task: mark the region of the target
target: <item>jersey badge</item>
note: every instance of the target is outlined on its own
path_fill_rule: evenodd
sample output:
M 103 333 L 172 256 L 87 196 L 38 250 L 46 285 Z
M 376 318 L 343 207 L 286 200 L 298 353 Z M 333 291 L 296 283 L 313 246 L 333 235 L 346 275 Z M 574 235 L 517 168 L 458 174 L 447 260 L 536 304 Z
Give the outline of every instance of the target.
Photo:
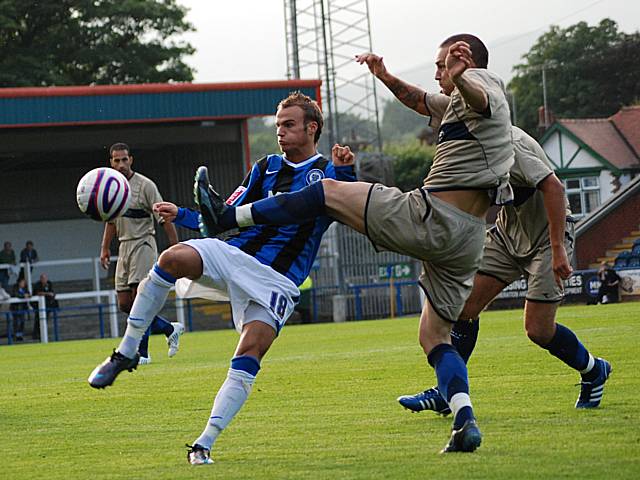
M 319 169 L 311 169 L 306 175 L 306 181 L 307 185 L 312 185 L 310 184 L 315 183 L 325 178 L 325 175 L 323 171 Z

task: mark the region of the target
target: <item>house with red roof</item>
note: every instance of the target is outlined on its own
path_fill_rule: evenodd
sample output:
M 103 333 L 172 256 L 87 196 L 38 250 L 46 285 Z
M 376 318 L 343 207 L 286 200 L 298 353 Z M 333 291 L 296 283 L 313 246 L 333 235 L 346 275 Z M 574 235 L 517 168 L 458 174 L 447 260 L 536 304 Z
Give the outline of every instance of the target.
M 541 138 L 540 142 L 556 170 L 556 174 L 563 180 L 573 213 L 578 219 L 587 216 L 614 195 L 640 173 L 640 105 L 625 107 L 609 118 L 565 119 L 557 119 Z

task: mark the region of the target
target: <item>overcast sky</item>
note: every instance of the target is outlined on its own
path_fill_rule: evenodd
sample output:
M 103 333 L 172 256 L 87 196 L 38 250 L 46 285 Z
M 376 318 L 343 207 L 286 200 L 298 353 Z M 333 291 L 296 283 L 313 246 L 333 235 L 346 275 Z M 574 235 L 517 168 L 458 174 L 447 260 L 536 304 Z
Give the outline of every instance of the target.
M 442 14 L 437 8 L 446 3 L 426 0 L 369 0 L 372 42 L 374 51 L 384 56 L 386 65 L 393 73 L 409 75 L 409 79 L 428 88 L 432 86 L 432 58 L 438 43 L 451 34 L 465 31 L 476 34 L 488 44 L 490 52 L 490 67 L 508 81 L 511 75 L 511 68 L 543 32 L 553 23 L 565 27 L 583 20 L 592 25 L 607 17 L 614 19 L 623 31 L 630 32 L 640 29 L 640 0 L 511 0 L 459 0 L 455 2 L 456 10 Z M 195 25 L 197 32 L 185 37 L 197 49 L 197 53 L 188 58 L 188 63 L 196 68 L 195 82 L 217 82 L 286 79 L 285 41 L 283 0 L 178 0 L 190 10 L 187 19 Z M 300 3 L 308 4 L 310 0 L 300 0 Z

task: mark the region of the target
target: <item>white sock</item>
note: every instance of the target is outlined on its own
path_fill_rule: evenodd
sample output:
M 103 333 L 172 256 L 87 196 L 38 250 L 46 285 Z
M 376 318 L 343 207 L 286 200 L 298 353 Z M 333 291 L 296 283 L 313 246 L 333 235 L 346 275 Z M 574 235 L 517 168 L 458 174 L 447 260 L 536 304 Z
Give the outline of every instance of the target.
M 137 290 L 137 294 L 127 321 L 127 327 L 117 351 L 126 357 L 133 358 L 138 350 L 139 343 L 146 330 L 151 323 L 153 319 L 160 311 L 164 305 L 169 292 L 173 284 L 165 280 L 152 269 L 139 285 Z
M 255 225 L 252 215 L 251 210 L 252 204 L 248 204 L 237 207 L 235 211 L 236 221 L 239 227 L 246 227 Z
M 226 379 L 216 395 L 210 417 L 206 427 L 198 438 L 194 442 L 206 448 L 210 449 L 220 433 L 228 425 L 244 404 L 250 393 L 256 377 L 242 370 L 236 370 L 230 368 Z
M 449 402 L 449 406 L 452 410 L 454 419 L 460 409 L 467 406 L 472 408 L 470 397 L 468 394 L 461 392 L 454 394 Z
M 582 374 L 585 374 L 589 372 L 594 368 L 595 364 L 595 360 L 593 356 L 589 353 L 588 363 L 585 369 L 579 372 Z

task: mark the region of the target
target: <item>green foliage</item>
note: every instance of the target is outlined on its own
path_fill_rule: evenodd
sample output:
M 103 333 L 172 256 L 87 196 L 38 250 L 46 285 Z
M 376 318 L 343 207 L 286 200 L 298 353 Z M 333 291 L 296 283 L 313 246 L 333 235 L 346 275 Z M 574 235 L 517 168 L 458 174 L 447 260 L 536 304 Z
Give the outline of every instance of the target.
M 269 154 L 281 153 L 277 140 L 275 125 L 270 124 L 261 117 L 254 118 L 249 119 L 249 140 L 251 155 L 251 161 L 254 162 Z
M 410 142 L 415 139 L 422 130 L 427 126 L 426 118 L 406 107 L 396 100 L 385 100 L 381 114 L 380 133 L 384 143 Z M 357 150 L 370 150 L 378 147 L 370 143 L 377 137 L 376 124 L 353 113 L 340 113 L 337 120 L 340 137 L 337 141 L 351 146 Z M 320 141 L 320 151 L 330 151 L 328 131 L 331 119 L 325 117 L 325 130 Z
M 261 133 L 263 132 L 250 135 L 250 140 L 251 162 L 256 161 L 270 154 L 277 154 L 281 153 L 276 137 L 275 133 Z
M 375 123 L 356 115 L 349 113 L 339 113 L 338 118 L 338 130 L 340 133 L 342 142 L 349 144 L 349 142 L 358 141 L 370 142 L 376 135 L 376 127 Z M 330 121 L 330 119 L 324 121 L 326 122 Z
M 429 172 L 435 153 L 435 146 L 423 145 L 415 138 L 407 142 L 387 144 L 384 149 L 384 153 L 393 158 L 393 166 L 396 186 L 404 191 L 408 191 L 422 186 L 423 180 Z
M 640 33 L 627 34 L 619 31 L 616 22 L 606 18 L 596 26 L 590 26 L 583 21 L 565 29 L 555 26 L 541 36 L 524 58 L 525 62 L 515 67 L 516 75 L 508 86 L 515 94 L 518 124 L 530 133 L 536 134 L 537 110 L 543 103 L 541 72 L 543 64 L 547 66 L 546 71 L 548 105 L 556 117 L 602 117 L 612 115 L 622 106 L 632 104 L 640 95 L 640 64 L 637 60 L 637 53 L 640 49 Z
M 382 137 L 386 143 L 391 142 L 397 142 L 415 139 L 418 135 L 427 125 L 427 119 L 405 106 L 400 102 L 395 99 L 385 101 L 382 113 L 381 129 Z
M 186 10 L 174 0 L 45 0 L 37 1 L 1 0 L 0 5 L 0 87 L 134 83 L 178 81 L 189 81 L 193 79 L 193 70 L 182 61 L 183 57 L 195 51 L 189 44 L 172 38 L 194 29 L 185 19 Z
M 285 327 L 265 359 L 248 402 L 215 443 L 212 466 L 192 467 L 186 462 L 184 443 L 191 443 L 206 425 L 215 392 L 224 381 L 238 336 L 233 330 L 185 333 L 178 356 L 168 359 L 163 335 L 150 337 L 154 363 L 120 375 L 114 385 L 103 391 L 92 390 L 85 381 L 92 368 L 110 353 L 117 339 L 74 341 L 47 344 L 1 345 L 0 402 L 2 417 L 2 478 L 15 480 L 41 478 L 46 469 L 46 480 L 95 479 L 182 479 L 186 478 L 263 479 L 423 479 L 429 477 L 481 479 L 640 478 L 640 467 L 637 407 L 640 361 L 637 354 L 638 302 L 594 307 L 560 307 L 558 321 L 572 328 L 594 354 L 604 356 L 613 363 L 614 372 L 605 389 L 602 407 L 593 411 L 577 411 L 573 406 L 578 394 L 578 374 L 528 341 L 522 329 L 522 310 L 484 312 L 479 343 L 469 363 L 472 400 L 485 439 L 476 454 L 438 455 L 450 435 L 451 417 L 444 418 L 425 412 L 416 416 L 402 410 L 395 400 L 399 394 L 414 393 L 434 384 L 435 378 L 417 342 L 417 318 L 290 326 Z

